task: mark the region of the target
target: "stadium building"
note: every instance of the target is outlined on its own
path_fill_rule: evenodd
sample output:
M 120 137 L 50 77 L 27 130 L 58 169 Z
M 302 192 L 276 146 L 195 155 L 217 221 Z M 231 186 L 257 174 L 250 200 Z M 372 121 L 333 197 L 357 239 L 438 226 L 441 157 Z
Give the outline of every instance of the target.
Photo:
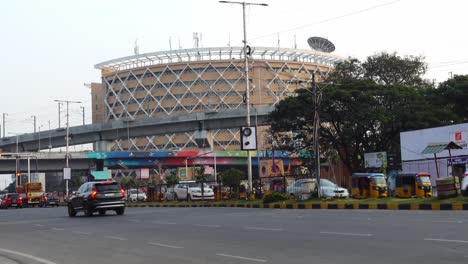
M 175 116 L 198 112 L 217 112 L 245 108 L 245 87 L 243 47 L 212 47 L 162 51 L 135 55 L 111 60 L 97 64 L 95 68 L 101 70 L 102 84 L 92 84 L 93 122 L 104 122 L 118 120 L 132 120 L 149 117 Z M 313 74 L 318 83 L 333 70 L 334 65 L 343 59 L 330 53 L 334 49 L 321 49 L 315 45 L 312 50 L 263 47 L 251 47 L 249 61 L 250 99 L 251 112 L 255 113 L 255 109 L 274 105 L 287 96 L 293 96 L 295 90 L 304 87 L 300 81 L 311 80 Z M 186 150 L 198 149 L 194 133 L 178 133 L 117 140 L 112 144 L 111 151 L 150 151 L 182 149 Z M 240 140 L 239 127 L 213 131 L 208 131 L 207 136 L 213 150 L 240 150 Z M 259 127 L 258 142 L 259 149 L 265 149 L 267 142 L 266 127 Z M 253 118 L 251 124 L 256 125 Z M 332 44 L 325 40 L 325 44 Z

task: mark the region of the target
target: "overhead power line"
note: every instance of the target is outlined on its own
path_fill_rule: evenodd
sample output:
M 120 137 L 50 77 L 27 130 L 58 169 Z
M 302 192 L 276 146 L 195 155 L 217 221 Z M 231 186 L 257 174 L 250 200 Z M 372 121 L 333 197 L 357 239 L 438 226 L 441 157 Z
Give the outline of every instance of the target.
M 373 6 L 363 9 L 355 11 L 341 15 L 329 18 L 316 22 L 309 24 L 304 25 L 289 29 L 264 35 L 256 37 L 251 38 L 251 40 L 254 40 L 262 38 L 268 37 L 279 34 L 297 30 L 304 28 L 310 27 L 321 24 L 336 20 L 350 16 L 351 16 L 369 11 L 375 9 L 394 4 L 395 3 L 400 1 L 402 0 L 397 0 L 389 2 L 378 5 Z

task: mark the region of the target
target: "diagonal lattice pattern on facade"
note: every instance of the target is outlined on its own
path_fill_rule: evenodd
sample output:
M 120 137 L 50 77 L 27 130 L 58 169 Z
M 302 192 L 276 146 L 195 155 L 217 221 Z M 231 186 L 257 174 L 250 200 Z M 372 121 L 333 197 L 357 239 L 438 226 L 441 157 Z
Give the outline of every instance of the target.
M 204 48 L 148 53 L 113 60 L 96 65 L 102 72 L 103 103 L 105 116 L 103 121 L 118 120 L 126 120 L 130 122 L 138 118 L 181 115 L 196 112 L 205 112 L 244 108 L 245 84 L 241 47 L 230 47 L 228 48 Z M 287 96 L 293 96 L 296 89 L 300 88 L 294 81 L 310 80 L 314 74 L 318 82 L 333 69 L 333 65 L 343 59 L 332 54 L 308 50 L 284 49 L 256 47 L 252 50 L 250 60 L 250 101 L 253 108 L 269 105 L 274 105 Z M 177 133 L 140 138 L 130 138 L 115 141 L 112 150 L 160 150 L 197 148 L 195 141 L 195 133 Z M 208 131 L 215 150 L 239 150 L 239 128 Z

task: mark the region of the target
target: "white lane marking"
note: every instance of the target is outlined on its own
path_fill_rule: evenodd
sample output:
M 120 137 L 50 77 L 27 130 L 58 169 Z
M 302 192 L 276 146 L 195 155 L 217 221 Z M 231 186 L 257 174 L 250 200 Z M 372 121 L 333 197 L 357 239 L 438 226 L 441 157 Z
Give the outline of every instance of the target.
M 20 221 L 4 222 L 0 222 L 1 227 L 2 226 L 5 225 L 9 225 L 26 224 L 31 224 L 39 222 L 43 222 L 58 221 L 64 221 L 61 219 L 55 219 L 52 218 L 48 219 L 40 219 L 34 220 Z
M 335 232 L 331 232 L 323 231 L 319 233 L 324 234 L 337 235 L 354 236 L 360 236 L 369 237 L 374 235 L 371 234 L 355 233 L 349 233 Z
M 284 231 L 283 229 L 271 228 L 254 227 L 253 227 L 245 227 L 245 229 L 250 230 L 256 230 L 271 231 Z
M 78 234 L 86 235 L 90 235 L 90 233 L 88 232 L 76 231 L 72 231 L 73 233 Z
M 35 226 L 40 227 L 44 227 L 44 225 L 40 224 L 35 224 Z
M 230 216 L 236 216 L 245 217 L 250 216 L 250 214 L 240 213 L 227 213 L 223 215 Z
M 166 222 L 156 221 L 151 222 L 155 224 L 171 225 L 175 225 L 178 223 L 172 222 Z
M 133 222 L 138 223 L 141 221 L 139 220 L 128 220 L 129 222 Z
M 454 220 L 452 221 L 449 220 L 445 221 L 431 221 L 434 223 L 463 223 L 463 221 L 458 221 Z
M 24 257 L 28 258 L 37 262 L 39 262 L 45 264 L 55 264 L 57 263 L 44 259 L 28 254 L 17 251 L 10 250 L 2 248 L 0 248 L 0 251 L 3 252 L 7 253 Z
M 150 242 L 147 244 L 158 246 L 170 248 L 179 249 L 181 249 L 185 247 L 171 245 L 158 243 Z
M 267 262 L 267 260 L 261 259 L 252 258 L 239 256 L 233 255 L 224 254 L 220 253 L 215 254 L 218 256 L 220 256 L 233 258 L 247 260 L 257 262 Z
M 66 229 L 62 228 L 53 227 L 52 230 L 61 231 L 65 230 Z
M 216 225 L 202 224 L 193 224 L 193 226 L 204 227 L 208 227 L 219 228 L 220 226 L 221 225 Z
M 426 241 L 431 241 L 444 242 L 448 242 L 463 243 L 468 243 L 468 241 L 462 240 L 456 240 L 442 239 L 428 238 L 423 239 Z
M 120 237 L 110 236 L 104 236 L 107 238 L 111 239 L 124 241 L 128 240 L 128 239 Z

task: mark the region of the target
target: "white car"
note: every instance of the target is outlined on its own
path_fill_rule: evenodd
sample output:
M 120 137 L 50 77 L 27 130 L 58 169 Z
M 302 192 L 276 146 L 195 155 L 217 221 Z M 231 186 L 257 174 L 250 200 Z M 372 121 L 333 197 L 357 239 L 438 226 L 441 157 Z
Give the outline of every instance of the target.
M 214 193 L 212 189 L 206 184 L 202 185 L 204 186 L 203 190 L 204 192 L 202 197 L 201 183 L 193 181 L 182 181 L 174 186 L 174 195 L 173 199 L 176 200 L 214 200 Z
M 463 174 L 463 178 L 461 184 L 461 191 L 463 196 L 468 196 L 468 170 Z
M 320 179 L 320 185 L 321 195 L 322 197 L 331 198 L 349 198 L 349 193 L 347 189 L 343 188 L 332 182 L 326 179 Z
M 147 197 L 145 193 L 141 191 L 137 191 L 137 189 L 131 189 L 127 191 L 127 200 L 130 201 L 134 202 L 141 201 L 146 201 L 147 199 Z
M 304 200 L 308 199 L 317 192 L 316 179 L 312 179 L 302 179 L 295 181 L 293 185 L 287 188 L 287 193 L 291 195 L 291 196 L 300 200 Z M 339 186 L 332 182 L 326 179 L 320 179 L 320 193 L 322 197 L 329 198 L 348 198 L 349 194 L 348 190 Z

